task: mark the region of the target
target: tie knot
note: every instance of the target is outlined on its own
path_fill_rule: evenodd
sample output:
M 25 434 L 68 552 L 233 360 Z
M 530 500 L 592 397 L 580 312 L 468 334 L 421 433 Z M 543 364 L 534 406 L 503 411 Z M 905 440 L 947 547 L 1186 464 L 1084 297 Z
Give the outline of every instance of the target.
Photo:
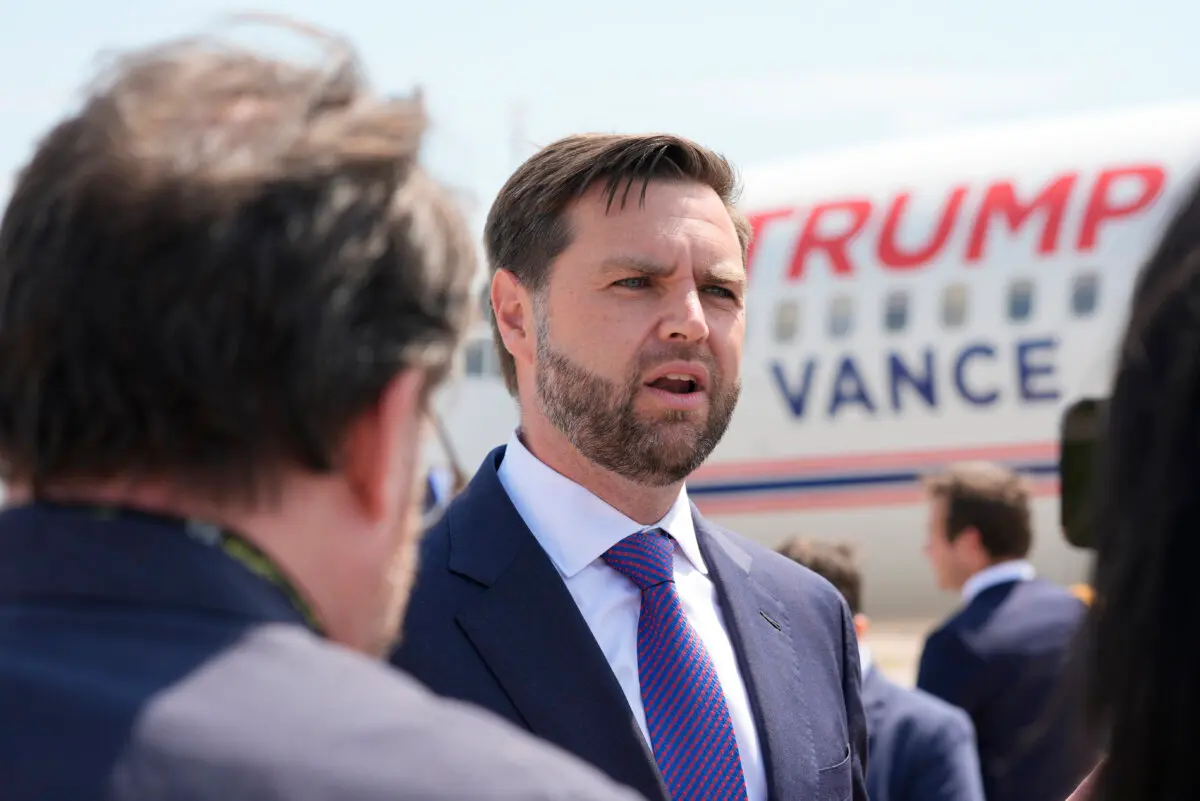
M 642 590 L 673 580 L 673 566 L 674 544 L 668 535 L 659 528 L 647 531 L 641 531 L 626 537 L 606 552 L 603 557 L 607 564 L 620 572 L 632 581 Z

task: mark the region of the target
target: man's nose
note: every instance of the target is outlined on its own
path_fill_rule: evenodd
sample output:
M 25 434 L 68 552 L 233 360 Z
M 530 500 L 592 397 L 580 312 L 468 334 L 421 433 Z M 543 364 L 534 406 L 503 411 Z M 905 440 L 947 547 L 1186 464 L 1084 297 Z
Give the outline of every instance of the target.
M 669 307 L 662 324 L 663 339 L 692 342 L 703 341 L 708 335 L 709 331 L 704 310 L 696 287 L 689 287 L 686 291 L 682 291 L 668 300 Z

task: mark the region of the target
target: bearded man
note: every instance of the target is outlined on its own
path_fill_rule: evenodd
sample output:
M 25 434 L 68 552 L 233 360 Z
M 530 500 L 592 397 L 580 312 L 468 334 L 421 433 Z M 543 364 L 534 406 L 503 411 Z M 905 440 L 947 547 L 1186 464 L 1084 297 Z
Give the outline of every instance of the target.
M 790 560 L 706 521 L 688 499 L 684 481 L 718 445 L 736 406 L 745 329 L 746 264 L 751 228 L 735 207 L 736 175 L 724 157 L 683 138 L 667 135 L 578 135 L 551 144 L 526 161 L 503 187 L 489 213 L 485 237 L 490 265 L 492 322 L 505 378 L 521 409 L 520 425 L 507 444 L 490 452 L 474 478 L 425 537 L 403 637 L 393 661 L 439 693 L 478 704 L 583 758 L 650 799 L 864 799 L 866 741 L 856 637 L 848 607 L 832 585 Z

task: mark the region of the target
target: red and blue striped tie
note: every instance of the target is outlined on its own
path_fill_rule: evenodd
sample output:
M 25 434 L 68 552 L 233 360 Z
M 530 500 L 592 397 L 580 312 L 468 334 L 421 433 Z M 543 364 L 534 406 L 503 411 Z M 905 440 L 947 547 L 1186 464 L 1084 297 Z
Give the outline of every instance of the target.
M 695 630 L 689 625 L 674 584 L 673 569 L 674 543 L 665 532 L 657 529 L 628 536 L 604 554 L 604 561 L 634 582 L 642 592 L 637 641 L 639 676 L 646 721 L 654 754 L 672 801 L 698 801 L 702 799 L 745 800 L 747 796 L 739 752 L 728 708 L 712 660 Z

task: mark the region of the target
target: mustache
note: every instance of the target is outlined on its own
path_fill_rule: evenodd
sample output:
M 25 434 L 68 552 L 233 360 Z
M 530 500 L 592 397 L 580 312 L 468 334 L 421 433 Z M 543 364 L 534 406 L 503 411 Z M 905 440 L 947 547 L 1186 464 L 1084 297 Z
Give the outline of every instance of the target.
M 718 375 L 718 369 L 715 357 L 706 347 L 694 344 L 685 345 L 681 344 L 671 345 L 664 344 L 642 351 L 639 355 L 633 371 L 637 375 L 659 365 L 675 361 L 685 361 L 703 364 L 709 371 L 710 375 Z

